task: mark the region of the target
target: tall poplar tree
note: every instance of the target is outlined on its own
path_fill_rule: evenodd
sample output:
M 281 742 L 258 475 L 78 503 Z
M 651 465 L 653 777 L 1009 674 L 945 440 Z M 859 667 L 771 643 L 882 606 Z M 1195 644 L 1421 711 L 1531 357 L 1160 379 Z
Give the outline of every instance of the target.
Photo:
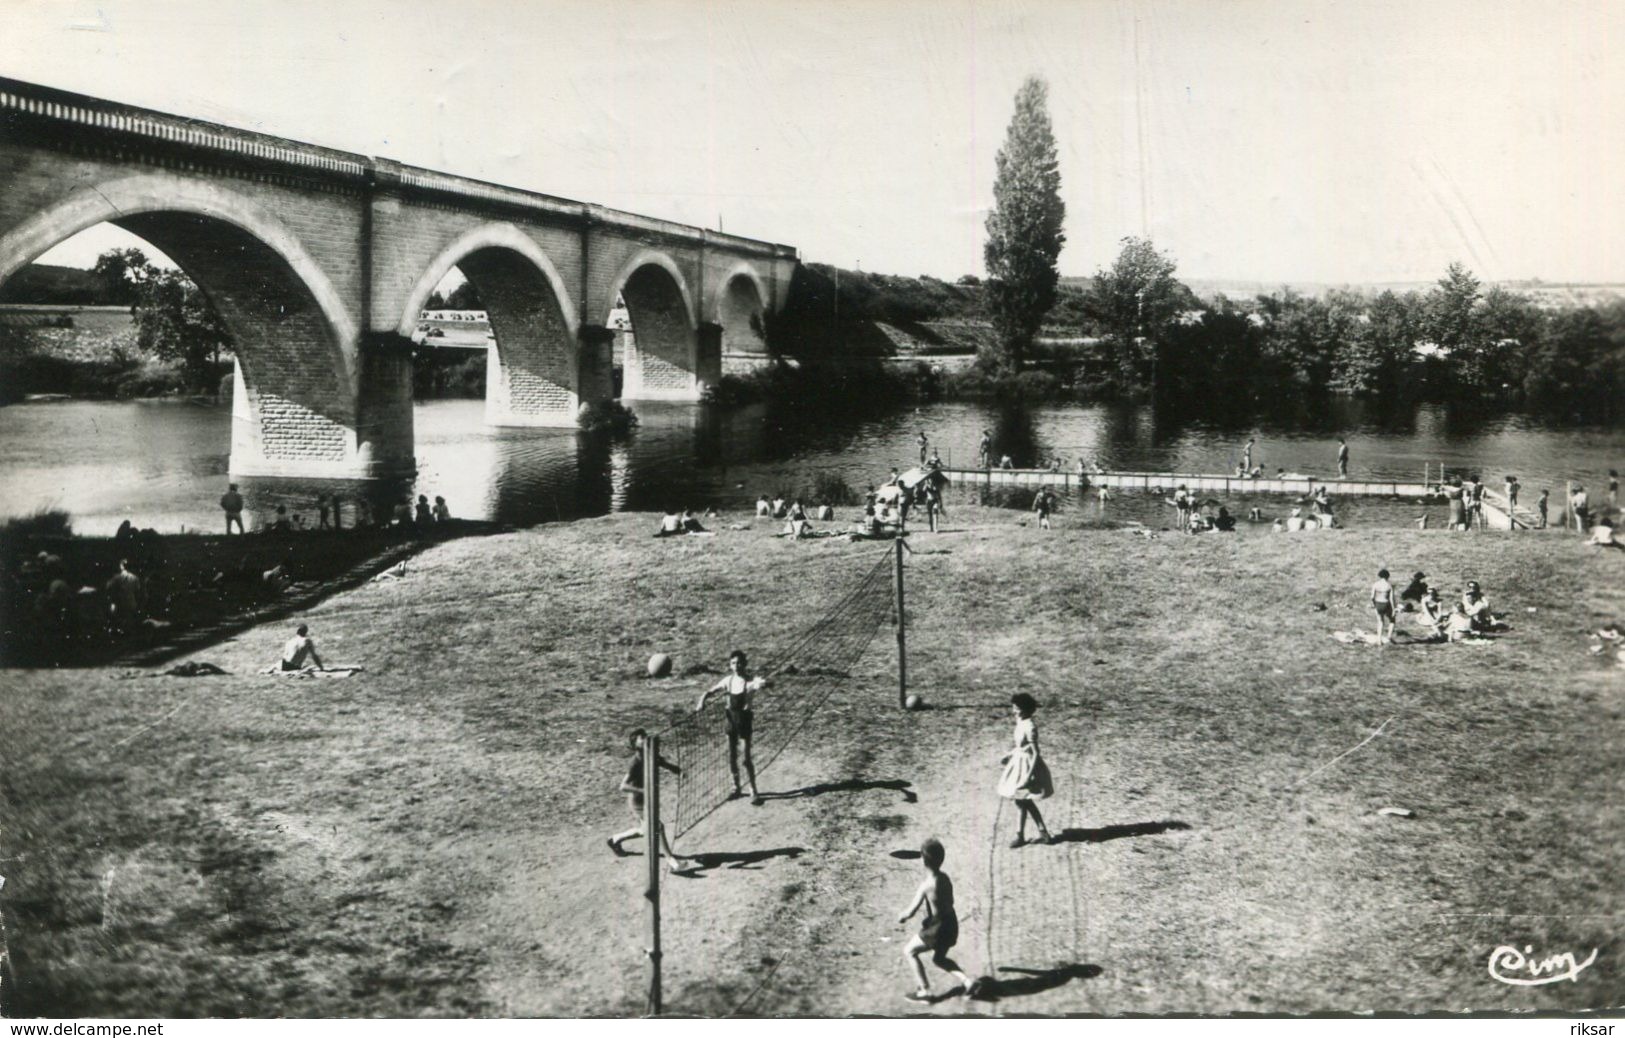
M 983 253 L 988 275 L 986 302 L 999 340 L 993 366 L 1018 372 L 1043 320 L 1057 299 L 1058 274 L 1056 262 L 1065 239 L 1062 231 L 1065 209 L 1059 193 L 1060 181 L 1056 146 L 1047 109 L 1047 84 L 1039 77 L 1029 77 L 1017 92 L 1014 112 L 1005 143 L 996 157 L 995 204 L 986 221 L 987 239 Z

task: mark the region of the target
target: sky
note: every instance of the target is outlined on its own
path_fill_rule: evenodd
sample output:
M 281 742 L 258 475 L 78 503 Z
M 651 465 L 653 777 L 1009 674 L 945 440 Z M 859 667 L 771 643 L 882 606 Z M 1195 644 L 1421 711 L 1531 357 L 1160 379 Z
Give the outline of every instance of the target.
M 6 39 L 0 75 L 796 246 L 805 260 L 896 274 L 979 275 L 995 164 L 1021 80 L 1031 74 L 1047 80 L 1067 215 L 1061 273 L 1086 276 L 1111 263 L 1125 235 L 1149 236 L 1189 278 L 1338 283 L 1435 280 L 1455 260 L 1489 280 L 1625 281 L 1625 61 L 1625 2 L 1169 0 L 622 0 L 318 0 L 0 0 Z M 95 235 L 45 258 L 85 266 L 112 238 Z

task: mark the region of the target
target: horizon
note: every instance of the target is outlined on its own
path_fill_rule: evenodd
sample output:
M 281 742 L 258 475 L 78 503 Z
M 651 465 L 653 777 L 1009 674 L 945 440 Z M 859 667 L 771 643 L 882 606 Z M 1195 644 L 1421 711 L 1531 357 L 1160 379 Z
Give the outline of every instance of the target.
M 19 0 L 7 14 L 17 44 L 0 65 L 2 74 L 84 94 L 796 246 L 805 261 L 907 276 L 980 277 L 984 219 L 1016 87 L 1027 73 L 1046 77 L 1068 213 L 1061 276 L 1086 277 L 1113 262 L 1121 237 L 1146 236 L 1175 259 L 1183 280 L 1343 285 L 1428 282 L 1457 260 L 1486 280 L 1605 285 L 1625 281 L 1625 175 L 1611 142 L 1625 119 L 1625 69 L 1607 58 L 1625 29 L 1625 7 L 1597 2 L 1550 8 L 1527 2 L 1331 5 L 1250 0 L 1221 6 L 1187 2 L 821 3 L 781 0 L 758 7 L 663 0 L 619 10 L 568 0 L 522 9 L 480 0 L 452 13 L 436 3 L 236 3 L 228 14 L 193 0 L 153 5 Z M 120 233 L 104 226 L 39 258 L 84 267 Z

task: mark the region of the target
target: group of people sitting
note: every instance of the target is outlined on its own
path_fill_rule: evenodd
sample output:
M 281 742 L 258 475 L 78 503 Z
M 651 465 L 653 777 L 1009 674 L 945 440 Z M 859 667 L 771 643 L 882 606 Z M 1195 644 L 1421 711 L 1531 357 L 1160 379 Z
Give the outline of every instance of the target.
M 1378 617 L 1378 640 L 1384 643 L 1393 641 L 1397 633 L 1398 617 L 1401 612 L 1414 614 L 1416 624 L 1429 642 L 1456 642 L 1480 638 L 1505 629 L 1507 625 L 1493 613 L 1490 602 L 1477 581 L 1467 580 L 1459 598 L 1453 604 L 1445 601 L 1438 586 L 1426 583 L 1427 575 L 1420 571 L 1415 572 L 1406 588 L 1396 594 L 1386 569 L 1381 569 L 1371 591 L 1372 606 Z
M 1212 531 L 1223 532 L 1235 532 L 1236 520 L 1225 507 L 1212 500 L 1203 503 L 1186 485 L 1180 484 L 1167 503 L 1176 509 L 1176 524 L 1179 531 L 1193 534 Z M 1203 509 L 1217 507 L 1216 513 L 1210 516 Z
M 694 534 L 709 534 L 713 531 L 708 531 L 691 510 L 685 509 L 680 513 L 667 509 L 654 536 L 658 538 Z M 715 514 L 708 510 L 707 517 Z

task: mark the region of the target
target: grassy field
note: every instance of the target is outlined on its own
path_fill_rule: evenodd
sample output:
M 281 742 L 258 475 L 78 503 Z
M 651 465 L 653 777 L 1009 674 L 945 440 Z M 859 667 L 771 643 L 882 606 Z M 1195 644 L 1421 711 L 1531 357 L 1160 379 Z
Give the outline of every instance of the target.
M 910 677 L 933 709 L 896 711 L 894 656 L 886 633 L 761 782 L 767 804 L 729 803 L 679 843 L 698 863 L 665 885 L 666 998 L 673 1013 L 909 1014 L 900 913 L 921 873 L 909 854 L 929 834 L 945 841 L 962 919 L 960 962 L 995 981 L 992 1001 L 938 1003 L 935 1014 L 1569 1009 L 1625 1002 L 1619 931 L 1625 859 L 1621 669 L 1588 651 L 1588 632 L 1625 614 L 1625 553 L 1586 549 L 1572 536 L 1354 530 L 1303 537 L 1155 536 L 1067 524 L 1045 534 L 1011 511 L 959 506 L 946 533 L 917 535 L 909 563 Z M 876 559 L 883 545 L 781 541 L 766 522 L 710 538 L 651 540 L 649 516 L 621 516 L 438 544 L 413 559 L 405 579 L 365 585 L 199 653 L 232 676 L 188 679 L 100 671 L 8 671 L 0 681 L 0 901 L 16 977 L 12 1013 L 87 1016 L 631 1015 L 642 1011 L 642 857 L 613 858 L 603 839 L 627 823 L 616 785 L 625 767 L 624 731 L 677 717 L 736 645 L 762 657 L 788 641 Z M 1477 578 L 1514 629 L 1489 645 L 1345 646 L 1329 633 L 1371 623 L 1365 590 L 1382 564 L 1401 575 L 1420 567 L 1451 589 Z M 1010 736 L 1009 694 L 1030 690 L 1058 794 L 1042 806 L 1063 844 L 1008 849 L 1015 820 L 993 791 Z M 1509 987 L 1488 975 L 1498 945 L 1598 958 L 1574 983 Z M 346 680 L 261 677 L 298 618 L 310 624 L 325 660 L 368 668 Z M 648 680 L 642 667 L 651 651 L 672 653 L 678 678 Z

